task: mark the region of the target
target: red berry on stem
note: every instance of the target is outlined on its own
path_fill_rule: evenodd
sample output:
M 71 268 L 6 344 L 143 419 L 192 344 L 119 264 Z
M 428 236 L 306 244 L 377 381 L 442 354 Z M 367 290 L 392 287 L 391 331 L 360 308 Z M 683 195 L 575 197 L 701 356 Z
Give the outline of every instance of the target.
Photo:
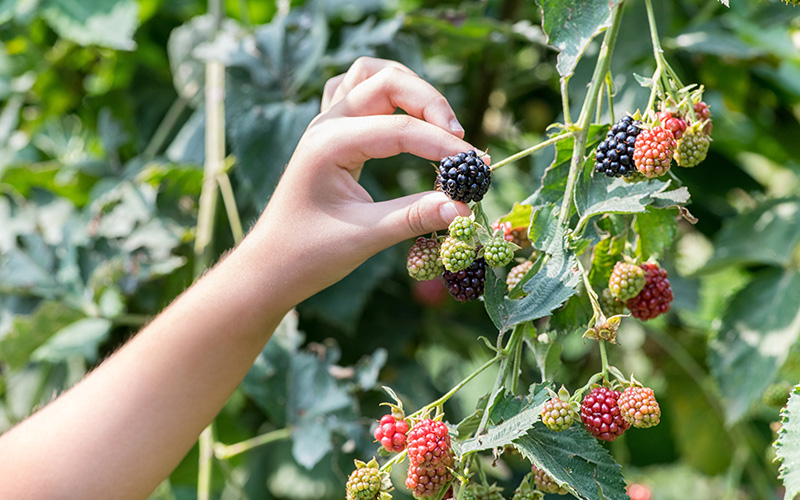
M 669 311 L 673 297 L 673 293 L 667 276 L 667 272 L 656 264 L 652 263 L 646 263 L 641 266 L 645 273 L 645 285 L 641 292 L 635 297 L 626 301 L 626 305 L 633 316 L 643 321 L 654 318 Z
M 629 428 L 630 424 L 624 420 L 617 403 L 620 393 L 603 387 L 599 387 L 591 390 L 584 398 L 581 407 L 581 417 L 589 432 L 600 440 L 613 441 Z

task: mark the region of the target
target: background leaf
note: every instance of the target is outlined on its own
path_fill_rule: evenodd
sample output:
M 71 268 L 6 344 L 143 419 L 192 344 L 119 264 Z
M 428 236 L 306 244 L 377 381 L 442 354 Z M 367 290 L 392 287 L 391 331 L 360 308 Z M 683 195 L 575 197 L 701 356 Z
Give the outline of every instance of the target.
M 94 44 L 111 48 L 126 50 L 132 50 L 137 47 L 132 37 L 139 23 L 138 15 L 139 9 L 138 3 L 132 0 L 83 0 L 79 2 L 67 0 L 46 0 L 42 11 L 42 15 L 59 35 L 83 45 L 89 45 Z

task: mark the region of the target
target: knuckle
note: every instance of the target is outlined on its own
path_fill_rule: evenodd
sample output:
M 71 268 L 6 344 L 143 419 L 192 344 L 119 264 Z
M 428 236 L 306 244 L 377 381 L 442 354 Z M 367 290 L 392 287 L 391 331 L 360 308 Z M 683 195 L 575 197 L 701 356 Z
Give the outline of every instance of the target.
M 409 208 L 406 214 L 406 222 L 411 232 L 416 235 L 421 234 L 426 232 L 426 226 L 420 202 L 414 202 Z

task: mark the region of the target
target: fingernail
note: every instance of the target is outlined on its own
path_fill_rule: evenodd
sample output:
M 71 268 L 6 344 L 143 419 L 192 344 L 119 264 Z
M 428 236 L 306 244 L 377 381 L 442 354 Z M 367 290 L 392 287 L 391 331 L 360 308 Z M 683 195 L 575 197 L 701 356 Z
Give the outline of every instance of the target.
M 453 118 L 449 123 L 450 130 L 455 133 L 463 133 L 464 129 L 456 118 Z
M 466 216 L 470 214 L 469 208 L 466 204 L 449 201 L 440 206 L 440 214 L 443 220 L 450 222 L 458 216 Z

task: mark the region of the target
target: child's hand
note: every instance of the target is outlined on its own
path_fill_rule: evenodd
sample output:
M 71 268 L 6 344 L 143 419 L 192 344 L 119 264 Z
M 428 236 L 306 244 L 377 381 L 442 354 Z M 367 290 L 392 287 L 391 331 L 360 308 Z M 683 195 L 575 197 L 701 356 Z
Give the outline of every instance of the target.
M 372 255 L 398 242 L 425 233 L 446 228 L 455 216 L 471 213 L 465 204 L 451 201 L 444 193 L 431 191 L 376 203 L 357 181 L 365 161 L 372 158 L 383 158 L 406 152 L 437 162 L 446 156 L 475 148 L 461 139 L 464 133 L 446 99 L 429 84 L 400 63 L 362 57 L 346 73 L 331 79 L 325 87 L 321 114 L 314 119 L 302 138 L 267 208 L 248 239 L 256 240 L 285 273 L 286 297 L 298 302 L 341 279 Z M 393 114 L 397 107 L 407 111 L 407 115 Z

